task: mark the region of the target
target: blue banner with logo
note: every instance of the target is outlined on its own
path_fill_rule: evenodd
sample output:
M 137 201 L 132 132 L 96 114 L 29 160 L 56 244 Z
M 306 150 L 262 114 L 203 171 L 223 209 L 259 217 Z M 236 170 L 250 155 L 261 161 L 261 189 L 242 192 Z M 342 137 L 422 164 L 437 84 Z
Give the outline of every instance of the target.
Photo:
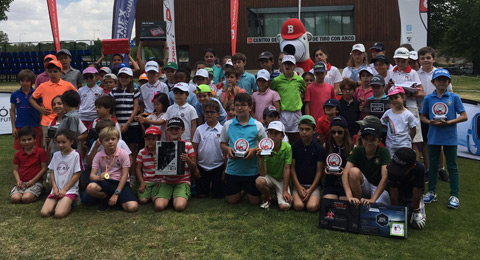
M 133 24 L 135 19 L 137 0 L 115 0 L 114 5 L 113 12 L 112 35 L 112 39 L 126 38 L 130 39 L 133 27 Z
M 459 157 L 469 158 L 471 159 L 480 160 L 480 103 L 475 101 L 466 99 L 462 99 L 462 102 L 465 108 L 468 118 L 468 120 L 457 125 L 457 132 L 458 148 L 457 152 Z

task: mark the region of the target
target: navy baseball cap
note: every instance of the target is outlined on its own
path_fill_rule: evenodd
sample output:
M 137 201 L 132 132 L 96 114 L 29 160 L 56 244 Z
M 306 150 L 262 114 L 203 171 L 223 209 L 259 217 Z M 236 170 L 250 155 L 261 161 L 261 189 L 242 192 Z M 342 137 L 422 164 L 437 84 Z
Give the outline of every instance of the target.
M 321 62 L 316 62 L 318 63 L 315 63 L 313 68 L 314 72 L 325 72 L 327 71 L 327 67 L 325 63 Z
M 330 127 L 337 126 L 343 127 L 344 128 L 348 128 L 348 124 L 345 118 L 341 116 L 339 116 L 334 118 L 333 118 L 330 124 Z
M 329 99 L 324 103 L 323 107 L 329 106 L 332 107 L 336 107 L 340 108 L 340 105 L 338 100 L 334 99 Z
M 408 169 L 415 165 L 416 161 L 416 153 L 413 149 L 404 147 L 399 149 L 394 153 L 394 154 L 390 162 L 387 166 L 388 173 L 391 174 L 398 176 L 404 176 L 408 173 Z
M 376 61 L 380 61 L 386 64 L 391 64 L 390 60 L 388 59 L 389 58 L 383 55 L 378 55 L 370 61 L 372 62 L 370 63 L 375 63 Z
M 382 76 L 378 74 L 378 75 L 373 76 L 370 81 L 369 85 L 371 86 L 372 85 L 378 85 L 383 86 L 385 85 L 385 81 L 383 77 Z
M 268 106 L 264 109 L 263 113 L 263 117 L 269 116 L 275 113 L 278 115 L 276 116 L 280 116 L 280 115 L 278 111 L 275 106 Z
M 260 54 L 257 60 L 266 59 L 273 60 L 274 57 L 272 53 L 268 51 L 265 51 L 261 53 Z
M 363 126 L 361 130 L 361 135 L 362 137 L 366 135 L 372 135 L 375 137 L 381 137 L 381 133 L 380 128 L 379 129 L 376 125 L 370 124 L 366 124 L 368 125 Z
M 436 79 L 438 77 L 446 77 L 450 79 L 451 79 L 451 77 L 449 71 L 443 68 L 439 68 L 435 69 L 432 76 L 432 80 Z
M 375 49 L 384 51 L 382 50 L 385 50 L 384 44 L 381 42 L 375 42 L 370 48 L 370 50 Z
M 179 128 L 184 129 L 184 123 L 182 119 L 178 117 L 172 117 L 172 118 L 168 120 L 167 130 L 169 128 L 175 127 Z

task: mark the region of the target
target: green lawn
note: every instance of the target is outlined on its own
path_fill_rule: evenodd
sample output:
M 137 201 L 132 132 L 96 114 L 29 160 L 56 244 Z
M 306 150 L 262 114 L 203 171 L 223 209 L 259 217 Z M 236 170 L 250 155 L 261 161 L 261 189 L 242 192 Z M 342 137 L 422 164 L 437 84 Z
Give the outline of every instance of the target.
M 0 217 L 0 259 L 159 259 L 366 259 L 474 259 L 478 248 L 480 209 L 477 198 L 480 172 L 479 161 L 459 159 L 461 194 L 461 206 L 457 211 L 446 208 L 449 188 L 447 183 L 440 181 L 438 189 L 439 201 L 427 207 L 427 225 L 424 231 L 409 229 L 407 239 L 403 240 L 318 229 L 318 215 L 305 212 L 280 212 L 276 206 L 266 211 L 245 202 L 238 205 L 227 205 L 225 200 L 191 198 L 186 212 L 177 213 L 170 209 L 160 213 L 154 211 L 152 205 L 140 206 L 138 213 L 128 214 L 116 209 L 97 214 L 95 206 L 77 206 L 66 219 L 42 218 L 39 213 L 45 196 L 38 202 L 28 205 L 13 205 L 9 203 L 9 192 L 14 183 L 11 164 L 14 152 L 11 146 L 12 136 L 0 136 L 0 142 L 5 145 L 0 150 L 0 164 L 4 167 L 0 179 Z

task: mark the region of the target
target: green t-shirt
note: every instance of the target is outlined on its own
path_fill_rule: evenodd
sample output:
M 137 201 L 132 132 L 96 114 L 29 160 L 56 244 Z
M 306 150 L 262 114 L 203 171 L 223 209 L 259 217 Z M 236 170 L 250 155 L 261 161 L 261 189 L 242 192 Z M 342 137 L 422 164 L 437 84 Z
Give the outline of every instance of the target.
M 267 170 L 267 174 L 273 177 L 278 180 L 283 180 L 283 170 L 285 164 L 291 165 L 292 159 L 292 152 L 291 145 L 283 141 L 282 141 L 280 149 L 278 152 L 272 151 L 272 155 L 264 158 L 265 163 Z
M 358 167 L 369 182 L 377 187 L 381 179 L 381 169 L 383 165 L 387 165 L 390 160 L 390 154 L 388 149 L 383 147 L 378 146 L 378 147 L 374 155 L 371 159 L 366 159 L 365 148 L 362 146 L 353 149 L 349 156 L 348 155 L 347 161 L 352 163 L 356 167 Z
M 271 83 L 270 88 L 273 90 L 277 91 L 281 99 L 280 104 L 281 102 L 281 111 L 299 111 L 302 107 L 302 101 L 301 97 L 300 92 L 305 90 L 306 84 L 302 77 L 295 73 L 293 77 L 289 80 L 285 77 L 286 76 L 282 73 L 274 79 Z

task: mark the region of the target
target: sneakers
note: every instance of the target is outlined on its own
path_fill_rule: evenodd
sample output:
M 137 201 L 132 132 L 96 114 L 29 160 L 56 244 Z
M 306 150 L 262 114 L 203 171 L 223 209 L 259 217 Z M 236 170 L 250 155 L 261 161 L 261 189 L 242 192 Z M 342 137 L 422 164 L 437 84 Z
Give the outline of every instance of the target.
M 430 204 L 429 203 L 435 202 L 437 201 L 437 197 L 435 193 L 430 191 L 423 196 L 424 203 Z
M 449 176 L 447 172 L 446 173 L 445 169 L 440 169 L 439 172 L 439 178 L 443 181 L 448 182 L 449 180 Z
M 107 210 L 108 208 L 108 203 L 109 199 L 108 197 L 106 198 L 101 200 L 100 204 L 98 205 L 97 212 L 102 212 Z
M 459 206 L 459 201 L 458 197 L 454 196 L 450 196 L 449 201 L 447 206 L 450 208 L 455 209 L 457 209 Z
M 266 198 L 266 200 L 265 198 L 261 204 L 260 203 L 260 208 L 264 209 L 268 209 L 269 208 L 271 204 L 271 200 L 270 198 Z

